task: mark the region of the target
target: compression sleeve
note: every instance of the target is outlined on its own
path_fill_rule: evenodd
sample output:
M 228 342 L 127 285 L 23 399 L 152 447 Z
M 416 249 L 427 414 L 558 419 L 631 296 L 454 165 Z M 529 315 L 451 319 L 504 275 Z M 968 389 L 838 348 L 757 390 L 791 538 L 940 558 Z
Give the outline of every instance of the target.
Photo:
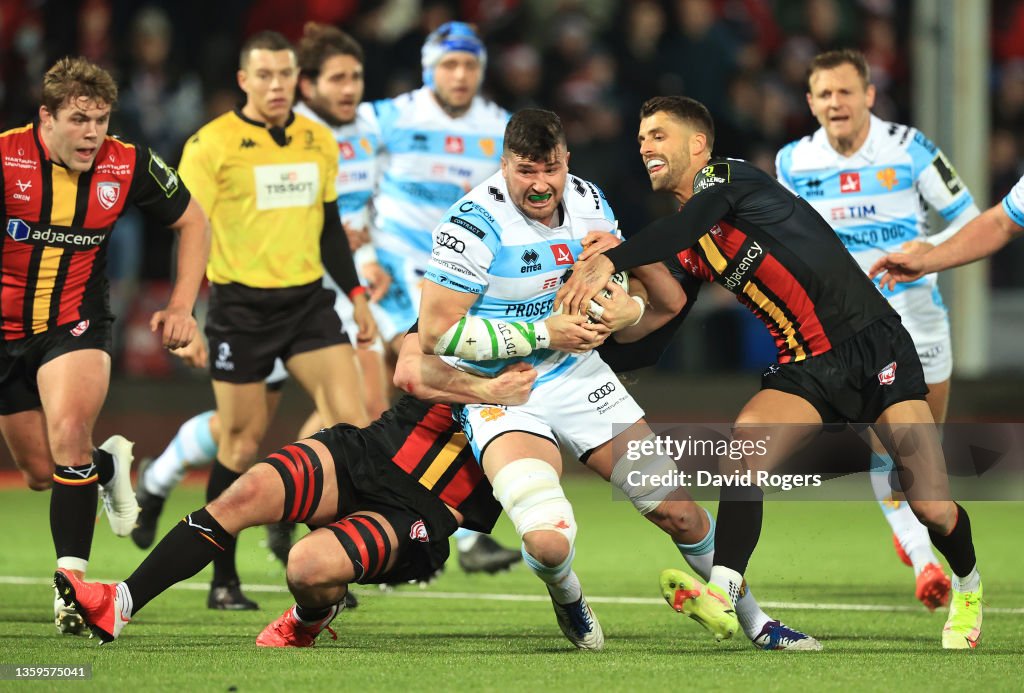
M 662 218 L 652 223 L 623 243 L 605 253 L 606 257 L 613 262 L 616 272 L 665 260 L 692 246 L 729 212 L 731 205 L 726 196 L 716 189 L 708 189 L 692 197 L 681 210 L 670 216 Z
M 320 242 L 321 257 L 325 270 L 344 292 L 351 298 L 364 290 L 359 281 L 347 237 L 343 229 L 337 204 L 332 201 L 323 203 L 324 211 L 324 224 Z

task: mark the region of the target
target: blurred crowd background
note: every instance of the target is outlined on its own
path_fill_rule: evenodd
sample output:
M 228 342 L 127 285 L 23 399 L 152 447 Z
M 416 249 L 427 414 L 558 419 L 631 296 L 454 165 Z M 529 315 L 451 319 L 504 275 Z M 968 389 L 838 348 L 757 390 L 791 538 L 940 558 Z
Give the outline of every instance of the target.
M 634 143 L 640 105 L 648 96 L 680 92 L 705 102 L 715 117 L 718 130 L 716 153 L 746 158 L 774 174 L 774 155 L 780 146 L 817 128 L 806 104 L 806 65 L 817 51 L 854 46 L 866 53 L 879 94 L 875 112 L 885 119 L 915 123 L 909 44 L 912 2 L 900 0 L 289 0 L 168 0 L 147 3 L 130 0 L 0 0 L 0 129 L 23 124 L 36 114 L 41 76 L 57 57 L 79 53 L 113 71 L 123 89 L 111 131 L 152 147 L 169 162 L 177 163 L 185 138 L 205 122 L 236 105 L 241 94 L 235 85 L 239 45 L 249 34 L 271 27 L 295 41 L 307 20 L 335 24 L 358 38 L 366 52 L 366 99 L 393 95 L 420 86 L 420 48 L 429 31 L 451 18 L 476 23 L 490 50 L 484 92 L 509 110 L 538 105 L 559 112 L 567 129 L 573 171 L 603 186 L 627 233 L 675 207 L 671 198 L 652 195 Z M 170 268 L 172 234 L 144 227 L 140 217 L 126 217 L 113 233 L 110 262 L 122 335 L 117 367 L 131 375 L 169 374 L 177 368 L 148 337 L 144 322 L 162 300 Z M 1024 145 L 1024 1 L 991 0 L 991 87 L 990 190 L 973 190 L 981 208 L 1000 200 L 1022 173 Z M 773 349 L 765 331 L 732 298 L 705 292 L 678 348 L 665 357 L 663 369 L 708 371 L 756 369 L 772 359 Z M 1024 243 L 1009 246 L 992 263 L 991 282 L 994 289 L 1024 289 Z

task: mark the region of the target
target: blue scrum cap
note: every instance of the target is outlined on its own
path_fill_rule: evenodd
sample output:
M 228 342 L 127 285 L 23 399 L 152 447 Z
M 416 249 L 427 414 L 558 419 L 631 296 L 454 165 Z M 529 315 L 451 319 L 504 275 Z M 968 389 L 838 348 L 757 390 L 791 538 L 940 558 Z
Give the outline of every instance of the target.
M 426 86 L 434 88 L 434 69 L 446 53 L 458 51 L 471 53 L 477 57 L 481 65 L 481 78 L 486 65 L 487 52 L 484 45 L 471 25 L 461 22 L 452 21 L 444 24 L 439 27 L 428 36 L 421 50 L 421 60 L 423 71 L 423 81 Z

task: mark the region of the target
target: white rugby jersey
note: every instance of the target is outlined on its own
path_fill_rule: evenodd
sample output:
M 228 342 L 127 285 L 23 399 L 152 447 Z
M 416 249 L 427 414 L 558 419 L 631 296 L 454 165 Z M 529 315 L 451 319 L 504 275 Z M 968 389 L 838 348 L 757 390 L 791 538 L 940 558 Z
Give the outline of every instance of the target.
M 367 229 L 370 225 L 370 207 L 378 171 L 378 149 L 380 141 L 380 133 L 371 103 L 361 103 L 357 108 L 356 117 L 353 122 L 335 127 L 329 125 L 304 103 L 299 103 L 293 108 L 296 112 L 328 127 L 338 144 L 338 174 L 336 180 L 339 209 L 343 223 L 357 229 Z
M 422 87 L 394 98 L 374 102 L 373 107 L 386 156 L 374 203 L 375 215 L 375 245 L 392 253 L 403 255 L 425 267 L 431 251 L 431 233 L 440 221 L 447 208 L 499 168 L 505 127 L 510 116 L 508 112 L 480 96 L 475 97 L 469 110 L 459 118 L 452 118 L 438 105 L 430 88 Z
M 1004 210 L 1012 221 L 1018 225 L 1024 227 L 1024 177 L 1023 175 L 1001 202 Z
M 425 278 L 447 288 L 480 296 L 467 314 L 487 318 L 497 318 L 537 323 L 550 316 L 556 293 L 564 275 L 582 249 L 582 240 L 589 231 L 607 231 L 619 234 L 613 213 L 602 191 L 594 184 L 572 175 L 568 176 L 561 207 L 562 223 L 554 229 L 528 218 L 510 201 L 504 177 L 498 172 L 475 188 L 445 212 L 445 219 L 434 229 L 432 255 Z M 526 360 L 540 372 L 534 387 L 555 377 L 580 359 L 577 355 L 551 350 L 538 350 L 524 358 L 470 362 L 453 358 L 445 358 L 452 366 L 472 372 L 493 374 L 515 361 Z
M 941 150 L 920 132 L 910 126 L 887 122 L 871 114 L 868 137 L 862 147 L 850 157 L 841 156 L 830 144 L 823 128 L 808 136 L 787 145 L 778 152 L 776 166 L 779 181 L 813 206 L 829 223 L 865 272 L 877 259 L 890 252 L 897 252 L 905 241 L 922 240 L 937 243 L 951 235 L 979 212 L 969 191 Z M 934 274 L 930 274 L 914 282 L 897 285 L 894 290 L 881 290 L 906 322 L 912 322 L 918 311 L 933 312 L 937 306 L 944 309 Z M 929 239 L 925 202 L 950 224 L 942 234 Z

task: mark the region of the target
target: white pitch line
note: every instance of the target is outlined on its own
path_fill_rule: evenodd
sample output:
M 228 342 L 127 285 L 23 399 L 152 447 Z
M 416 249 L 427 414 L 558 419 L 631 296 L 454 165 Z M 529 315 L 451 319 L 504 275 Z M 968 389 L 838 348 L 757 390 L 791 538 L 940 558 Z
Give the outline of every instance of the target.
M 373 590 L 368 594 L 380 594 L 391 598 L 453 600 L 504 601 L 549 603 L 549 597 L 535 594 L 522 594 L 463 592 L 437 592 L 410 586 L 387 592 L 375 591 L 371 586 L 360 586 L 360 597 L 367 590 Z M 789 602 L 761 601 L 762 608 L 822 611 L 890 612 L 923 613 L 920 606 L 867 604 Z M 661 606 L 665 600 L 655 598 L 587 596 L 588 602 L 599 604 Z M 52 585 L 52 580 L 34 577 L 0 576 L 0 584 L 21 585 Z M 287 591 L 284 586 L 245 583 L 245 590 L 253 592 L 282 593 Z M 1024 608 L 992 607 L 985 606 L 985 612 L 995 614 L 1024 615 Z M 170 588 L 194 591 L 208 591 L 208 583 L 184 582 L 174 585 Z

